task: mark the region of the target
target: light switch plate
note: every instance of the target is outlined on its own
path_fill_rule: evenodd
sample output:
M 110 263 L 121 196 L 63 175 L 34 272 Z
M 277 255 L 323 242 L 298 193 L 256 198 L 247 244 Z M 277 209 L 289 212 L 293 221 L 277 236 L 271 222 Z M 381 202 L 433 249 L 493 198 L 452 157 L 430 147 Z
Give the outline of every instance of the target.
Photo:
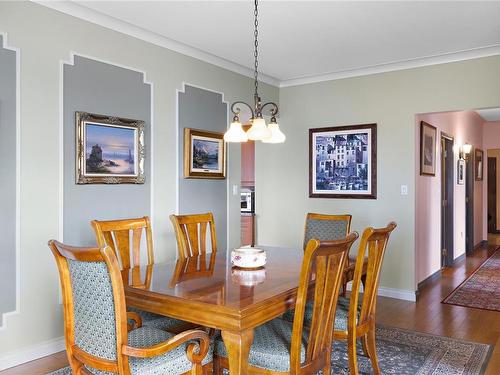
M 233 195 L 236 195 L 234 196 L 238 195 L 238 185 L 233 185 L 232 187 L 232 191 Z
M 406 185 L 401 185 L 401 195 L 408 195 L 408 186 Z

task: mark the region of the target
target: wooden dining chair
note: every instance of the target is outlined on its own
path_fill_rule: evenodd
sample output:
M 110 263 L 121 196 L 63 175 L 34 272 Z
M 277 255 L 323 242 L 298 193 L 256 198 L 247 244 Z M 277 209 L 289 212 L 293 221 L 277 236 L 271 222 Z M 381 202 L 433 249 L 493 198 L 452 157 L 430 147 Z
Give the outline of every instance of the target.
M 147 255 L 147 265 L 150 266 L 154 263 L 154 256 L 151 223 L 148 217 L 104 221 L 94 220 L 91 223 L 94 230 L 98 247 L 102 247 L 109 246 L 118 258 L 121 269 L 130 269 L 134 270 L 133 275 L 140 274 L 141 256 L 141 245 L 145 242 Z M 159 315 L 141 310 L 130 306 L 129 310 L 140 315 L 145 326 L 151 326 L 176 333 L 196 326 L 180 320 Z M 140 281 L 135 276 L 134 283 L 139 287 Z M 144 284 L 146 286 L 148 279 L 148 272 L 146 272 Z
M 196 256 L 207 253 L 207 229 L 209 231 L 211 246 L 211 251 L 215 253 L 217 250 L 215 222 L 212 213 L 206 213 L 204 214 L 176 215 L 170 215 L 170 219 L 174 227 L 178 248 L 179 259 L 183 259 L 189 257 Z
M 85 248 L 68 246 L 52 240 L 48 244 L 55 257 L 59 272 L 63 297 L 65 337 L 67 355 L 73 374 L 117 373 L 126 375 L 151 373 L 180 374 L 202 374 L 204 365 L 211 361 L 210 340 L 206 333 L 200 330 L 191 330 L 175 335 L 152 327 L 142 326 L 141 318 L 137 314 L 126 311 L 124 289 L 117 258 L 114 251 L 108 246 L 101 248 Z M 134 327 L 127 325 L 128 320 L 134 321 Z
M 352 375 L 358 374 L 356 343 L 357 338 L 362 337 L 363 351 L 370 359 L 375 374 L 380 374 L 376 350 L 375 334 L 376 306 L 380 272 L 387 245 L 390 235 L 397 225 L 395 222 L 391 222 L 384 228 L 377 229 L 370 227 L 364 230 L 359 246 L 355 267 L 351 294 L 349 300 L 340 296 L 335 319 L 334 334 L 334 340 L 347 340 L 348 347 L 349 369 Z M 359 302 L 365 257 L 367 257 L 366 276 L 361 304 Z
M 313 239 L 307 244 L 301 270 L 295 308 L 295 318 L 293 323 L 277 318 L 257 327 L 254 332 L 254 338 L 249 355 L 249 374 L 315 374 L 322 370 L 324 374 L 331 374 L 331 367 L 332 327 L 341 283 L 342 271 L 347 258 L 348 251 L 359 235 L 352 232 L 347 238 L 333 241 L 320 241 Z M 228 367 L 227 352 L 223 341 L 219 338 L 215 342 L 214 373 L 221 374 L 221 370 Z M 308 328 L 304 324 L 304 316 L 308 294 L 308 290 L 312 277 L 314 271 L 314 299 L 312 319 Z

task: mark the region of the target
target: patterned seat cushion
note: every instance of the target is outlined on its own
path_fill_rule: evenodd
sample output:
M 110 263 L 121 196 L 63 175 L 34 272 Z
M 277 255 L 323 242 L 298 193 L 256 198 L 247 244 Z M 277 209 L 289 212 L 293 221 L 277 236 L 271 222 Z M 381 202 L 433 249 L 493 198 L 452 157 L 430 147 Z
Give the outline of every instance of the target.
M 339 297 L 337 305 L 335 320 L 335 328 L 333 329 L 340 331 L 340 330 L 344 331 L 347 330 L 347 326 L 349 307 L 349 298 Z M 304 317 L 305 322 L 311 322 L 312 318 L 313 309 L 313 305 L 312 301 L 308 302 L 307 301 Z M 288 311 L 283 315 L 283 319 L 293 323 L 294 315 L 294 309 Z M 361 309 L 361 305 L 358 305 L 358 309 L 357 318 L 359 318 Z
M 186 324 L 184 321 L 173 318 L 167 317 L 157 314 L 141 310 L 133 307 L 129 307 L 127 311 L 135 312 L 141 317 L 143 326 L 153 327 L 162 330 L 169 331 L 177 327 L 180 327 Z M 129 321 L 130 324 L 134 322 Z
M 292 332 L 292 323 L 286 321 L 281 319 L 274 319 L 256 328 L 254 332 L 254 339 L 250 350 L 248 363 L 252 366 L 275 371 L 290 371 L 290 351 Z M 215 350 L 217 354 L 222 357 L 227 357 L 227 352 L 225 346 L 220 336 L 215 339 Z M 303 338 L 301 348 L 301 362 L 305 361 L 305 354 L 308 330 L 304 330 Z
M 308 219 L 306 223 L 305 233 L 304 240 L 304 250 L 309 240 L 314 239 L 312 238 L 322 241 L 335 240 L 340 239 L 345 237 L 347 233 L 347 229 L 348 221 L 342 220 L 330 220 L 312 219 Z
M 187 344 L 182 344 L 176 348 L 162 355 L 149 358 L 141 358 L 129 357 L 129 363 L 131 374 L 144 375 L 148 375 L 181 374 L 188 371 L 192 368 L 191 362 L 187 359 L 186 352 Z M 137 329 L 130 331 L 128 335 L 128 345 L 133 347 L 144 348 L 163 342 L 174 336 L 173 334 L 157 329 L 150 327 L 142 327 Z M 213 345 L 211 345 L 209 352 L 203 361 L 203 365 L 213 360 Z M 92 368 L 88 368 L 94 375 L 105 375 L 106 373 Z

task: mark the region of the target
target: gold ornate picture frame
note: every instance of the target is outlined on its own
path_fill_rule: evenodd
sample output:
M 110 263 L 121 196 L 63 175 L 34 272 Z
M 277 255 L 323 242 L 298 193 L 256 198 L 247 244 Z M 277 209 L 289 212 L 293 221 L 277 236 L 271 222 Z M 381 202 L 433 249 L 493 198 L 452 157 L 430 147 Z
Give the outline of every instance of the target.
M 184 178 L 213 179 L 224 179 L 226 174 L 226 158 L 225 145 L 223 137 L 223 133 L 214 132 L 188 128 L 184 128 Z
M 144 144 L 144 121 L 116 117 L 83 112 L 76 112 L 76 184 L 141 184 L 145 183 L 144 168 L 144 159 L 145 155 Z

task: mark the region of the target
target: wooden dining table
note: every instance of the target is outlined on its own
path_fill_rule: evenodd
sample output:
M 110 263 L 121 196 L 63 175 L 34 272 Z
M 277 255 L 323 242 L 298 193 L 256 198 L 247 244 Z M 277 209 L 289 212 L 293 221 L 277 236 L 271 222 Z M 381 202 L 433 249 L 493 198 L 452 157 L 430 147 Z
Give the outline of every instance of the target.
M 247 374 L 249 351 L 253 340 L 254 328 L 279 316 L 289 309 L 294 307 L 296 298 L 303 255 L 303 249 L 282 248 L 263 246 L 259 246 L 267 251 L 267 262 L 264 268 L 255 270 L 244 270 L 231 267 L 230 251 L 221 251 L 196 257 L 122 270 L 127 305 L 151 312 L 212 328 L 221 330 L 228 356 L 230 374 Z

